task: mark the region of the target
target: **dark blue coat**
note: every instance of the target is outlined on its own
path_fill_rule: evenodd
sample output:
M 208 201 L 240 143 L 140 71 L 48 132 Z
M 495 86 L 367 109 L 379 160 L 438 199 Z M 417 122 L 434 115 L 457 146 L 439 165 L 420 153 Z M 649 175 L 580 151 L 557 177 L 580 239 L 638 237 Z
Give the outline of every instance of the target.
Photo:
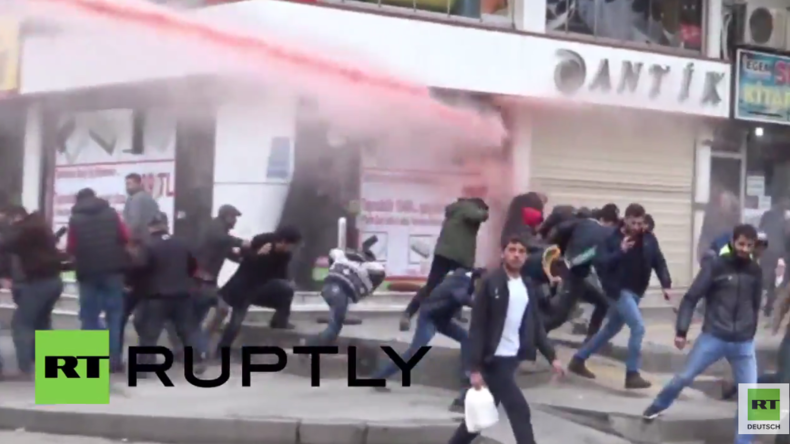
M 618 299 L 626 280 L 623 259 L 625 255 L 621 248 L 621 243 L 624 237 L 622 230 L 617 229 L 604 241 L 602 250 L 596 256 L 596 266 L 602 286 L 607 296 L 613 299 Z M 639 288 L 634 289 L 638 296 L 642 296 L 647 289 L 652 271 L 654 270 L 663 288 L 671 288 L 671 279 L 664 256 L 661 251 L 657 238 L 651 233 L 644 233 L 642 237 L 643 247 L 643 252 L 645 256 L 644 267 L 639 278 L 640 283 Z
M 442 282 L 437 286 L 421 304 L 420 309 L 421 314 L 429 316 L 433 320 L 438 323 L 450 321 L 457 312 L 464 306 L 469 306 L 472 302 L 473 286 L 472 271 L 465 269 L 457 269 L 446 276 Z

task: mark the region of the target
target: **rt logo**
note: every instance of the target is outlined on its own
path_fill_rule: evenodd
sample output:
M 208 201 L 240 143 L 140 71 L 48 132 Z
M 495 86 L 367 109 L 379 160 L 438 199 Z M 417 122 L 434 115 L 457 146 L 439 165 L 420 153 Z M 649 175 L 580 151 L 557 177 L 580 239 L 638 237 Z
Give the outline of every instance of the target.
M 788 422 L 788 409 L 790 405 L 789 388 L 788 384 L 738 384 L 738 433 L 751 435 L 768 434 L 772 435 L 787 434 L 790 429 Z
M 64 330 L 66 331 L 35 331 L 35 404 L 110 404 L 109 331 Z
M 749 421 L 780 421 L 781 417 L 781 412 L 779 408 L 780 404 L 780 389 L 768 389 L 749 389 L 748 394 L 749 407 L 748 418 Z

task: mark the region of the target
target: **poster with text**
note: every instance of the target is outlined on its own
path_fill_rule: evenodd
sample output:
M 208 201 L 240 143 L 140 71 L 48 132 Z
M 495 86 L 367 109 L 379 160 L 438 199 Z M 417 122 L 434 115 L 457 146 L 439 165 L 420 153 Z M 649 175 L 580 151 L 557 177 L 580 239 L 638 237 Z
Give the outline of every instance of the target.
M 117 211 L 122 212 L 127 196 L 125 189 L 125 177 L 129 174 L 136 173 L 142 176 L 145 189 L 156 199 L 161 210 L 173 221 L 175 186 L 175 119 L 165 111 L 149 111 L 143 120 L 142 150 L 133 151 L 134 116 L 132 110 L 104 110 L 63 115 L 59 121 L 56 151 L 56 162 L 53 186 L 53 230 L 68 224 L 77 191 L 86 188 L 92 188 L 98 196 L 108 201 Z
M 440 233 L 446 206 L 461 197 L 486 197 L 486 189 L 479 173 L 468 166 L 444 162 L 432 162 L 427 157 L 403 159 L 396 156 L 397 150 L 389 150 L 384 146 L 366 150 L 362 163 L 360 211 L 356 224 L 362 234 L 360 243 L 374 234 L 383 245 L 375 247 L 386 249 L 381 256 L 376 255 L 385 265 L 389 280 L 423 280 L 429 272 L 436 242 Z M 478 251 L 487 241 L 487 231 L 484 224 L 478 237 Z

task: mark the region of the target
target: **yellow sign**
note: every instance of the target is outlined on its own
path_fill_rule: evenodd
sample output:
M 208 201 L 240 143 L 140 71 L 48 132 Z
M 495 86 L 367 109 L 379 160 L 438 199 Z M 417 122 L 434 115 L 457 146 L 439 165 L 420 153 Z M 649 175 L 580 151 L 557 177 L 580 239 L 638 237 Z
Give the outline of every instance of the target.
M 0 94 L 18 91 L 19 85 L 19 71 L 20 49 L 20 29 L 19 22 L 15 20 L 7 18 L 0 18 Z

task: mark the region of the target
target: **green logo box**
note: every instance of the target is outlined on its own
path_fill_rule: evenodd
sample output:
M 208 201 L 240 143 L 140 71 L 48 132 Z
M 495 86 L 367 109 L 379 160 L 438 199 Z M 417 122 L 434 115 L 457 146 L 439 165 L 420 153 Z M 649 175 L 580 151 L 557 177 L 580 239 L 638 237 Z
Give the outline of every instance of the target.
M 109 404 L 110 397 L 109 332 L 105 330 L 88 331 L 82 330 L 50 330 L 35 332 L 35 404 Z M 69 377 L 64 370 L 55 368 L 65 362 L 64 358 L 77 359 L 76 375 Z M 101 358 L 98 362 L 99 374 L 88 377 L 88 357 Z M 56 375 L 55 377 L 47 377 L 46 367 L 50 367 L 49 376 Z
M 781 421 L 780 400 L 781 396 L 779 388 L 750 388 L 748 391 L 748 401 L 747 408 L 749 421 Z

